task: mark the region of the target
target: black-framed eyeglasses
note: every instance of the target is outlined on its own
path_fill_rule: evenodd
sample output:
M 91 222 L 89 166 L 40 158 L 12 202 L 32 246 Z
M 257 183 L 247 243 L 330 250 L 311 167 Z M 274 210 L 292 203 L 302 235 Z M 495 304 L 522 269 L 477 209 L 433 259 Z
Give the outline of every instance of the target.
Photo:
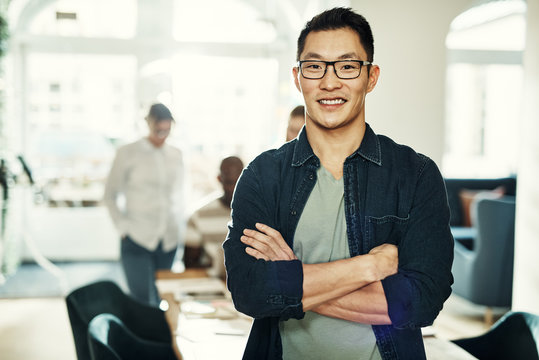
M 334 71 L 337 77 L 341 79 L 353 79 L 358 78 L 361 74 L 362 66 L 372 65 L 372 62 L 367 61 L 355 60 L 324 61 L 320 60 L 302 60 L 298 62 L 298 66 L 303 77 L 307 79 L 322 79 L 325 75 L 329 65 L 333 66 Z

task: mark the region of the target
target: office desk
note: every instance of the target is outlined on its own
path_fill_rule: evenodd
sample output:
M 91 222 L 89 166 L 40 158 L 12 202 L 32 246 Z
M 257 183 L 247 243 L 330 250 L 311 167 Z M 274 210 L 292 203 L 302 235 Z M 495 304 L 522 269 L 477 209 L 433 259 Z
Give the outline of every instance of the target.
M 241 359 L 247 340 L 252 320 L 234 309 L 223 282 L 219 280 L 199 277 L 203 273 L 195 274 L 191 272 L 183 275 L 165 274 L 157 279 L 157 286 L 163 298 L 169 302 L 169 308 L 167 312 L 167 319 L 176 340 L 173 345 L 179 359 L 188 360 L 234 360 Z M 434 336 L 423 336 L 428 360 L 471 360 L 475 358 L 464 350 L 451 342 Z M 219 293 L 219 297 L 215 299 L 214 295 Z

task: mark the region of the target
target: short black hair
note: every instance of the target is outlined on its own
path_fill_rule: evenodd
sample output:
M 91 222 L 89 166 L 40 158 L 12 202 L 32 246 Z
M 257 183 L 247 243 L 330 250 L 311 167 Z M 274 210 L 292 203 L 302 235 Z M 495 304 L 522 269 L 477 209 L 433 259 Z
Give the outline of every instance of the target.
M 358 34 L 361 43 L 367 54 L 367 60 L 372 62 L 374 57 L 374 41 L 371 28 L 365 17 L 356 13 L 350 8 L 337 7 L 318 14 L 306 23 L 305 27 L 301 32 L 298 38 L 297 45 L 297 54 L 296 59 L 298 62 L 305 46 L 307 35 L 311 32 L 342 29 L 343 28 L 349 28 L 353 30 Z
M 170 110 L 164 104 L 160 103 L 156 103 L 152 105 L 151 105 L 147 118 L 151 118 L 157 122 L 162 121 L 168 120 L 170 121 L 174 121 L 174 119 L 172 115 Z

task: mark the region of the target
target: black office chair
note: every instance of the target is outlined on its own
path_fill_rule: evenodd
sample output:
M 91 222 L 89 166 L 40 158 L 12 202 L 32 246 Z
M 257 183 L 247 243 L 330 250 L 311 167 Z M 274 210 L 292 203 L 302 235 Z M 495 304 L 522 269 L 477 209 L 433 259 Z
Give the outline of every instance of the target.
M 88 345 L 88 326 L 91 320 L 96 316 L 103 313 L 109 313 L 114 315 L 118 318 L 138 337 L 146 340 L 164 343 L 170 345 L 172 340 L 170 330 L 163 311 L 157 308 L 143 304 L 125 294 L 113 281 L 100 281 L 82 287 L 71 292 L 66 298 L 67 308 L 73 334 L 77 356 L 78 360 L 91 360 Z
M 122 321 L 112 314 L 104 313 L 93 318 L 88 327 L 88 344 L 92 360 L 126 360 L 130 359 L 143 360 L 147 359 L 150 360 L 156 359 L 165 360 L 176 360 L 171 344 L 167 344 L 141 339 L 125 326 Z
M 453 342 L 480 360 L 505 360 L 510 359 L 521 360 L 539 360 L 539 316 L 530 313 L 520 312 L 510 312 L 505 315 L 492 326 L 490 330 L 486 333 L 477 337 L 453 340 Z

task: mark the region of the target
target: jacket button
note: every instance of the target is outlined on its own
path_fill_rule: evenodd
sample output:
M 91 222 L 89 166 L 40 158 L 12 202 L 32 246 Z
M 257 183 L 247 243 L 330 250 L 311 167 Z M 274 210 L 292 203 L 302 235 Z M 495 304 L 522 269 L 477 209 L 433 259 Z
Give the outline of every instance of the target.
M 292 212 L 291 210 L 291 215 L 295 216 L 296 215 L 296 211 L 294 209 Z
M 310 180 L 313 180 L 314 179 L 314 175 L 312 174 L 310 174 L 309 177 Z

